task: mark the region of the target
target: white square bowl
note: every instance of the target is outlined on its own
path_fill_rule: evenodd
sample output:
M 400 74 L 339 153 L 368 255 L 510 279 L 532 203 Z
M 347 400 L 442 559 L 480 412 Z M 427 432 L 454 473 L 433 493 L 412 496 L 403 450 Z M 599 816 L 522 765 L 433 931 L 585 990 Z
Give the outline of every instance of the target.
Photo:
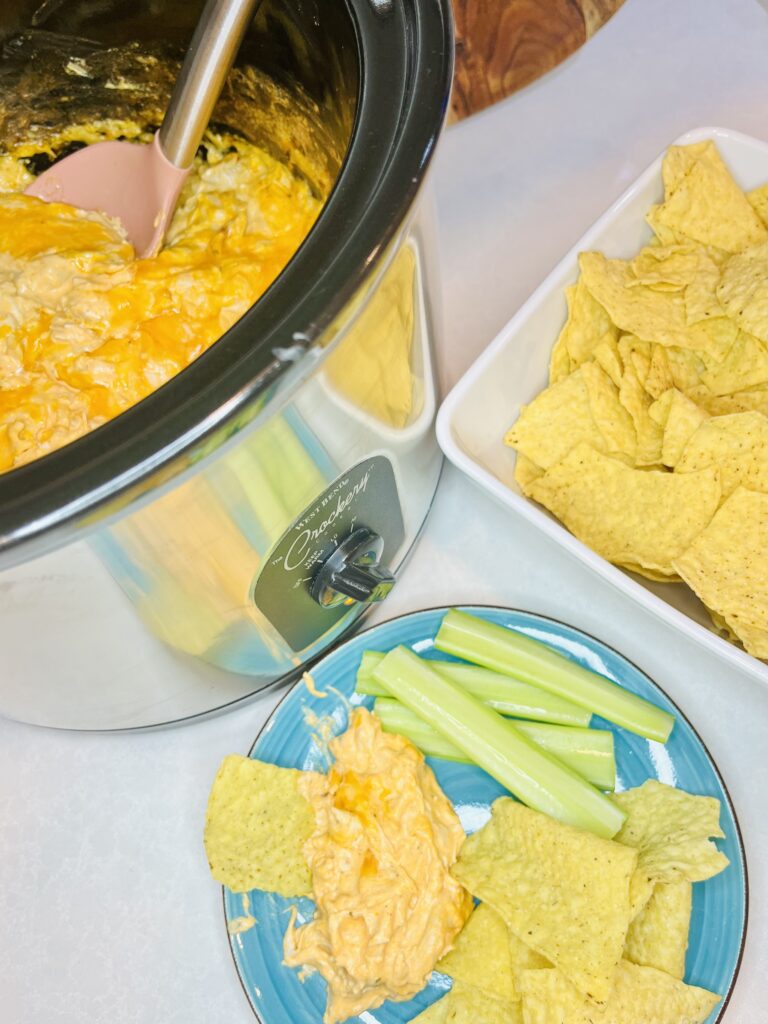
M 714 631 L 705 607 L 684 584 L 657 584 L 615 567 L 569 533 L 551 514 L 523 494 L 514 480 L 515 452 L 503 444 L 503 436 L 525 405 L 547 386 L 550 353 L 567 316 L 564 288 L 576 281 L 578 274 L 577 254 L 584 250 L 600 250 L 611 258 L 631 258 L 652 236 L 643 216 L 652 204 L 662 201 L 661 154 L 577 242 L 450 392 L 443 403 L 437 419 L 438 440 L 447 457 L 494 498 L 527 519 L 589 567 L 643 607 L 724 659 L 768 684 L 768 664 L 747 654 Z M 686 144 L 714 138 L 729 168 L 742 188 L 749 190 L 768 181 L 768 143 L 722 128 L 697 128 L 676 139 L 674 144 Z

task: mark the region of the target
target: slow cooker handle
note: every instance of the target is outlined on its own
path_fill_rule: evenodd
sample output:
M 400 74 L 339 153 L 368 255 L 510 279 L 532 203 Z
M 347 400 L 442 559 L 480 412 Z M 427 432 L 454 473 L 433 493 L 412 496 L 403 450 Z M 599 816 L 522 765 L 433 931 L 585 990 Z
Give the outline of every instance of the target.
M 246 31 L 261 0 L 208 0 L 195 31 L 173 91 L 159 134 L 159 143 L 165 157 L 178 168 L 185 169 L 190 167 Z

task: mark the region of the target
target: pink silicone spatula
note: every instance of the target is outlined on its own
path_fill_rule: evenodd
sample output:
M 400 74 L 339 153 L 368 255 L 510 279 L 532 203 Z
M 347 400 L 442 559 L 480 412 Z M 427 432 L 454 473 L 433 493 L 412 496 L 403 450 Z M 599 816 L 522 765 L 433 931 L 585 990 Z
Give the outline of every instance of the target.
M 25 191 L 43 200 L 67 203 L 82 209 L 100 211 L 120 219 L 138 256 L 145 257 L 155 254 L 161 246 L 179 196 L 212 112 L 259 0 L 208 0 L 194 34 L 162 124 L 150 145 L 113 141 L 92 144 L 59 161 L 35 180 Z

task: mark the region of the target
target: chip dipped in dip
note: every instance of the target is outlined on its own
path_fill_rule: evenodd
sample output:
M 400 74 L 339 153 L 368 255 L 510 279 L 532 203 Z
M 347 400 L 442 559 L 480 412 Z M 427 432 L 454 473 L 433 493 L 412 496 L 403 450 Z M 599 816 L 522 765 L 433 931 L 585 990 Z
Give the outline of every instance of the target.
M 302 850 L 311 871 L 316 912 L 312 922 L 297 929 L 292 922 L 285 935 L 284 956 L 286 965 L 318 970 L 328 983 L 328 1002 L 323 1022 L 332 1024 L 381 1005 L 387 999 L 406 1001 L 423 988 L 437 960 L 449 949 L 473 907 L 470 896 L 449 873 L 465 836 L 459 820 L 423 757 L 407 739 L 382 732 L 380 720 L 360 707 L 353 712 L 348 730 L 329 744 L 336 761 L 327 775 L 307 773 L 300 778 L 299 788 L 315 812 L 315 828 Z

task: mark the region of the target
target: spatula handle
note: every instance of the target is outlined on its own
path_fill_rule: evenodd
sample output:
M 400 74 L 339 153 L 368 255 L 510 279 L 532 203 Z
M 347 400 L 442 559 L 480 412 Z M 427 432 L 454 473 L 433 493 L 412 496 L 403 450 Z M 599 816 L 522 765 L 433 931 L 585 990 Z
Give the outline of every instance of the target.
M 159 132 L 159 142 L 165 157 L 178 168 L 186 169 L 191 165 L 218 98 L 246 31 L 261 0 L 208 0 L 197 26 L 172 94 L 166 114 Z

